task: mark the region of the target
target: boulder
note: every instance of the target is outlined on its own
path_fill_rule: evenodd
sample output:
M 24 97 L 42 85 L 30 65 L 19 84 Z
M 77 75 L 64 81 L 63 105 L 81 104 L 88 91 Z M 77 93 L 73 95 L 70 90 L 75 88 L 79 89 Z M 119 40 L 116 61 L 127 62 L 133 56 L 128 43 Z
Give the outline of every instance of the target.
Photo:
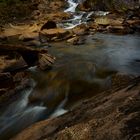
M 58 28 L 57 27 L 56 22 L 54 21 L 48 20 L 41 28 L 41 30 L 48 29 Z
M 88 32 L 88 27 L 84 24 L 80 24 L 82 25 L 79 25 L 72 29 L 72 32 L 77 35 L 84 35 L 88 33 L 87 30 Z
M 132 30 L 128 27 L 121 25 L 119 26 L 108 26 L 107 28 L 110 33 L 123 34 L 127 34 L 132 32 Z
M 80 36 L 77 36 L 73 37 L 67 40 L 67 42 L 72 44 L 75 45 L 81 45 L 85 43 L 85 39 Z
M 13 53 L 17 53 L 19 56 L 18 55 L 18 60 L 17 60 L 11 65 L 5 68 L 3 71 L 10 72 L 8 71 L 13 72 L 17 72 L 17 71 L 25 69 L 29 67 L 37 65 L 39 66 L 43 64 L 43 67 L 45 64 L 45 66 L 49 64 L 49 67 L 51 62 L 51 65 L 54 61 L 54 57 L 53 57 L 49 55 L 48 56 L 48 52 L 47 49 L 39 49 L 31 48 L 27 46 L 21 45 L 10 45 L 6 44 L 4 45 L 0 45 L 0 51 L 1 55 L 4 54 L 11 54 L 11 50 Z M 22 61 L 19 61 L 20 56 L 22 56 Z
M 94 22 L 99 25 L 108 26 L 110 23 L 110 19 L 106 17 L 100 17 L 96 18 Z
M 70 31 L 67 30 L 62 28 L 57 28 L 53 29 L 46 29 L 41 31 L 40 34 L 40 39 L 43 39 L 47 41 L 58 41 L 66 39 L 70 37 L 71 35 Z
M 28 33 L 25 33 L 19 36 L 19 40 L 23 41 L 27 42 L 25 41 L 29 41 L 33 40 L 38 39 L 38 33 L 36 32 L 32 32 Z
M 126 24 L 128 24 L 130 28 L 137 32 L 140 32 L 140 20 L 136 20 L 138 19 L 134 20 L 136 19 L 132 20 L 126 20 Z

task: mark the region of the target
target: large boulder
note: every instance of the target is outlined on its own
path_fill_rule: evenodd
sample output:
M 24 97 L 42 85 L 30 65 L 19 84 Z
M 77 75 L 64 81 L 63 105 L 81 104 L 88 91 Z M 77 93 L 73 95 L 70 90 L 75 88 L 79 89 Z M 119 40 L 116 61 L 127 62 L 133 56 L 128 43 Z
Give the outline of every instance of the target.
M 71 36 L 71 32 L 68 30 L 61 28 L 55 28 L 53 29 L 45 29 L 40 32 L 40 37 L 42 40 L 51 41 L 58 41 L 66 39 L 70 37 Z

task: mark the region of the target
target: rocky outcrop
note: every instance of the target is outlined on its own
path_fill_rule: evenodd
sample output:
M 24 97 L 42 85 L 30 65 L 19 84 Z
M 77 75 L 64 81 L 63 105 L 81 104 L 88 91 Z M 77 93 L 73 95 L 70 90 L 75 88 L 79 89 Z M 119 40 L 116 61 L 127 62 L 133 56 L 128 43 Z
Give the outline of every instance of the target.
M 38 65 L 41 67 L 39 68 L 47 69 L 45 68 L 49 65 L 50 66 L 53 62 L 54 58 L 49 55 L 48 54 L 47 50 L 45 49 L 36 49 L 30 48 L 26 46 L 20 45 L 0 45 L 0 47 L 1 55 L 5 54 L 9 54 L 10 53 L 11 55 L 11 51 L 20 54 L 26 63 L 27 65 L 25 67 L 29 66 L 27 67 Z M 14 68 L 13 70 L 12 67 L 10 71 L 10 68 L 8 71 L 12 72 L 12 71 L 16 71 L 14 72 L 19 71 L 17 70 L 23 68 L 21 67 L 17 67 L 17 69 Z M 5 69 L 2 71 L 7 71 L 7 70 L 9 68 Z
M 125 16 L 125 15 L 111 14 L 111 13 L 105 16 L 100 16 L 94 17 L 96 16 L 91 16 L 92 21 L 88 21 L 90 22 L 88 24 L 90 29 L 93 29 L 100 32 L 105 32 L 121 34 L 128 34 L 136 32 L 139 32 L 140 30 L 139 26 L 140 24 L 140 20 L 139 16 L 135 15 L 135 17 L 132 16 L 132 17 L 127 18 L 128 15 Z
M 0 107 L 7 106 L 5 105 L 14 100 L 16 100 L 17 95 L 27 88 L 31 87 L 32 86 L 32 82 L 28 79 L 30 79 L 28 74 L 24 70 L 32 66 L 38 66 L 41 70 L 45 70 L 49 68 L 51 68 L 53 61 L 54 63 L 54 58 L 48 54 L 47 50 L 45 49 L 39 49 L 29 48 L 28 46 L 20 45 L 14 45 L 4 44 L 0 44 Z
M 118 140 L 138 140 L 140 137 L 140 123 L 139 119 L 140 113 L 140 78 L 137 78 L 131 82 L 127 86 L 123 84 L 123 87 L 112 90 L 107 91 L 97 95 L 93 97 L 93 98 L 83 102 L 76 107 L 75 110 L 71 111 L 64 115 L 57 118 L 47 120 L 37 123 L 30 127 L 26 129 L 11 140 L 42 140 L 44 139 L 51 140 L 55 139 L 60 140 L 81 140 L 86 139 L 91 140 L 95 139 L 96 140 L 113 140 L 111 139 Z

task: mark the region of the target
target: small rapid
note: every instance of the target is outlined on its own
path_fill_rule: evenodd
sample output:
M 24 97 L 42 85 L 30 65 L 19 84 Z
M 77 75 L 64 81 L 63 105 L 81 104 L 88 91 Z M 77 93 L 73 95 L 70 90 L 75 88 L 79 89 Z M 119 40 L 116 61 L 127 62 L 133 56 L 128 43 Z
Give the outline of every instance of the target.
M 80 11 L 76 11 L 76 9 L 78 5 L 81 1 L 75 0 L 69 0 L 67 1 L 69 6 L 66 10 L 63 11 L 67 13 L 67 12 L 72 14 L 73 16 L 74 17 L 68 20 L 64 21 L 63 26 L 65 29 L 71 29 L 79 25 L 84 23 L 85 25 L 87 22 L 90 18 L 90 16 L 94 14 L 94 15 L 99 16 L 107 16 L 105 15 L 109 14 L 109 12 L 101 11 L 92 11 L 88 12 Z
M 10 104 L 9 105 L 3 113 L 1 114 L 0 119 L 0 138 L 1 140 L 8 139 L 12 136 L 16 134 L 18 132 L 27 127 L 33 123 L 42 119 L 42 115 L 43 116 L 45 115 L 46 107 L 40 105 L 30 106 L 27 104 L 29 103 L 28 98 L 30 94 L 32 91 L 32 89 L 27 89 L 23 91 L 21 92 L 23 93 L 18 93 L 22 95 L 22 96 L 17 99 L 17 100 Z
M 78 4 L 79 3 L 77 3 L 73 0 L 68 0 L 69 7 L 65 10 L 63 11 L 66 12 L 70 12 L 74 13 L 76 8 Z

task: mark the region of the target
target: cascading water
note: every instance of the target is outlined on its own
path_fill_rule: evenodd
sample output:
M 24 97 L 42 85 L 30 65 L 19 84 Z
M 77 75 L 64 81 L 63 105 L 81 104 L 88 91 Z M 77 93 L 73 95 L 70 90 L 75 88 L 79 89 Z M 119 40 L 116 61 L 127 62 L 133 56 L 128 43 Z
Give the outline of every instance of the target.
M 0 119 L 0 139 L 5 140 L 3 139 L 7 139 L 18 132 L 27 127 L 33 123 L 39 120 L 45 115 L 46 107 L 41 106 L 39 105 L 33 106 L 29 106 L 28 103 L 28 98 L 30 94 L 32 91 L 32 89 L 27 89 L 21 93 L 22 96 L 17 100 L 9 105 L 5 112 L 1 114 Z
M 32 84 L 32 87 L 27 89 L 26 89 L 20 93 L 18 93 L 22 96 L 20 97 L 15 101 L 8 105 L 8 106 L 3 113 L 3 111 L 1 112 L 0 121 L 0 140 L 6 140 L 13 136 L 25 128 L 34 123 L 43 119 L 45 119 L 49 117 L 55 117 L 65 113 L 66 112 L 68 112 L 63 108 L 68 98 L 66 93 L 64 99 L 59 101 L 57 106 L 55 106 L 52 108 L 47 108 L 47 106 L 43 106 L 43 101 L 36 103 L 35 104 L 31 103 L 30 102 L 29 98 L 31 94 L 35 92 L 36 93 L 34 88 L 36 85 L 33 80 L 31 80 Z M 29 72 L 34 73 L 36 73 L 36 70 L 34 68 L 30 68 L 29 71 Z M 57 93 L 52 93 L 55 94 Z
M 71 29 L 77 26 L 78 25 L 82 24 L 82 23 L 86 24 L 87 21 L 93 13 L 95 15 L 98 16 L 104 16 L 108 14 L 109 14 L 109 12 L 99 11 L 94 11 L 86 12 L 80 11 L 76 12 L 76 8 L 80 2 L 83 2 L 79 0 L 80 1 L 76 0 L 69 0 L 67 1 L 69 6 L 64 12 L 68 12 L 73 14 L 73 18 L 64 22 L 63 27 L 66 29 Z
M 79 3 L 74 0 L 68 0 L 68 3 L 69 7 L 63 12 L 69 12 L 73 14 L 73 18 L 69 20 L 66 22 L 65 23 L 63 26 L 65 27 L 63 28 L 69 29 L 73 28 L 78 25 L 81 24 L 81 19 L 83 14 L 81 13 L 83 12 L 77 13 L 76 12 L 76 8 L 78 4 Z
M 76 8 L 78 4 L 79 3 L 77 3 L 73 0 L 68 0 L 69 8 L 64 11 L 65 12 L 70 12 L 74 13 Z

